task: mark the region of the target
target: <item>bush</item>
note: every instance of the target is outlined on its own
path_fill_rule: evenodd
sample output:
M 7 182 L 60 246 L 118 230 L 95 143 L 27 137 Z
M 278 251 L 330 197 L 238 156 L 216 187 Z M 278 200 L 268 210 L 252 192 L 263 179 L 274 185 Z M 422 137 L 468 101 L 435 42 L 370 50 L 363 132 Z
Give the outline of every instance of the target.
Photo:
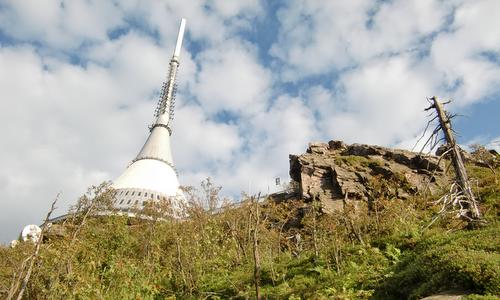
M 445 290 L 468 290 L 480 294 L 491 294 L 495 295 L 500 293 L 500 256 L 498 252 L 500 245 L 500 240 L 498 234 L 498 226 L 492 226 L 488 228 L 445 235 L 441 234 L 425 239 L 418 243 L 414 251 L 407 252 L 401 261 L 392 270 L 393 274 L 378 288 L 375 294 L 375 299 L 415 299 Z

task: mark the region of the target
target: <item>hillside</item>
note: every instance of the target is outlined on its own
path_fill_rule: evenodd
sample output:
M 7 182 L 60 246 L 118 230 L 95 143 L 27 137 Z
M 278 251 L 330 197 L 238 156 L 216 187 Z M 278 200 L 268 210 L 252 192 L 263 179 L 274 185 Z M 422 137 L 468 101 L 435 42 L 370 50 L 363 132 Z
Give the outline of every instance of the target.
M 114 192 L 105 185 L 91 188 L 75 207 L 75 216 L 51 227 L 46 234 L 24 295 L 24 299 L 247 299 L 256 297 L 255 277 L 263 299 L 416 299 L 443 292 L 468 294 L 468 299 L 497 299 L 500 294 L 500 243 L 498 219 L 500 191 L 498 155 L 489 156 L 496 164 L 485 164 L 484 152 L 468 156 L 467 168 L 485 221 L 478 224 L 472 224 L 449 213 L 435 219 L 440 207 L 431 204 L 448 191 L 453 172 L 450 162 L 431 155 L 422 156 L 408 151 L 365 145 L 349 145 L 333 141 L 327 144 L 313 142 L 303 155 L 290 155 L 291 190 L 285 194 L 278 194 L 259 203 L 251 197 L 244 198 L 240 205 L 225 205 L 218 195 L 220 188 L 207 179 L 198 189 L 187 189 L 190 206 L 184 208 L 190 217 L 182 221 L 165 218 L 163 213 L 168 207 L 151 207 L 149 213 L 153 218 L 148 220 L 119 216 L 97 217 L 87 216 L 88 209 L 109 209 Z M 14 248 L 0 248 L 0 298 L 7 298 L 12 283 L 23 278 L 27 258 L 34 252 L 35 244 L 23 242 Z M 211 214 L 204 207 L 222 207 Z

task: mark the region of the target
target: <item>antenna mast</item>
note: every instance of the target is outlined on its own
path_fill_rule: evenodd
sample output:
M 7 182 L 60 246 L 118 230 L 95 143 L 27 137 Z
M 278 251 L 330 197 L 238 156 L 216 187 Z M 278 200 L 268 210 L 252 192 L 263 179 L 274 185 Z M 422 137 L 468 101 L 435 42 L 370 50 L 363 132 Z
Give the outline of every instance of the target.
M 165 126 L 171 135 L 171 130 L 169 125 L 171 120 L 173 119 L 174 111 L 175 99 L 177 87 L 176 80 L 176 76 L 179 65 L 179 59 L 185 28 L 186 23 L 186 19 L 182 17 L 181 21 L 174 53 L 169 65 L 169 71 L 167 79 L 163 84 L 159 102 L 155 111 L 156 123 L 151 127 L 151 131 L 155 126 Z

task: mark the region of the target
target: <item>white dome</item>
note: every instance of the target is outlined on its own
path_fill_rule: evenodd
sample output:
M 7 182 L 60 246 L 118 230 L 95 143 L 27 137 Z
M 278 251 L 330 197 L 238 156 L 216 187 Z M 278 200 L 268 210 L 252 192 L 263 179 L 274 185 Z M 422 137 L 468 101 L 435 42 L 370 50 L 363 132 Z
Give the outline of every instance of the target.
M 121 176 L 113 183 L 112 187 L 115 189 L 145 189 L 159 192 L 166 196 L 174 196 L 178 195 L 179 189 L 179 183 L 175 172 L 172 166 L 162 161 L 154 159 L 140 159 L 131 164 Z
M 40 237 L 42 231 L 40 227 L 32 224 L 33 225 L 28 225 L 23 228 L 21 235 L 23 241 L 26 241 L 31 240 L 31 241 L 36 243 Z

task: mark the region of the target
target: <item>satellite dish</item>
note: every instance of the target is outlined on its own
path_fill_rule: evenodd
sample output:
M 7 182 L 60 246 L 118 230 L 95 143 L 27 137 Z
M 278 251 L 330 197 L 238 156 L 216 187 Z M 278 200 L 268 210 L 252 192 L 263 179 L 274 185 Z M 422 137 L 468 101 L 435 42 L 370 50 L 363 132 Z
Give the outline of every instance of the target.
M 23 241 L 27 241 L 29 240 L 35 243 L 39 240 L 42 231 L 40 227 L 32 224 L 33 225 L 28 225 L 23 228 L 21 235 L 21 237 Z

